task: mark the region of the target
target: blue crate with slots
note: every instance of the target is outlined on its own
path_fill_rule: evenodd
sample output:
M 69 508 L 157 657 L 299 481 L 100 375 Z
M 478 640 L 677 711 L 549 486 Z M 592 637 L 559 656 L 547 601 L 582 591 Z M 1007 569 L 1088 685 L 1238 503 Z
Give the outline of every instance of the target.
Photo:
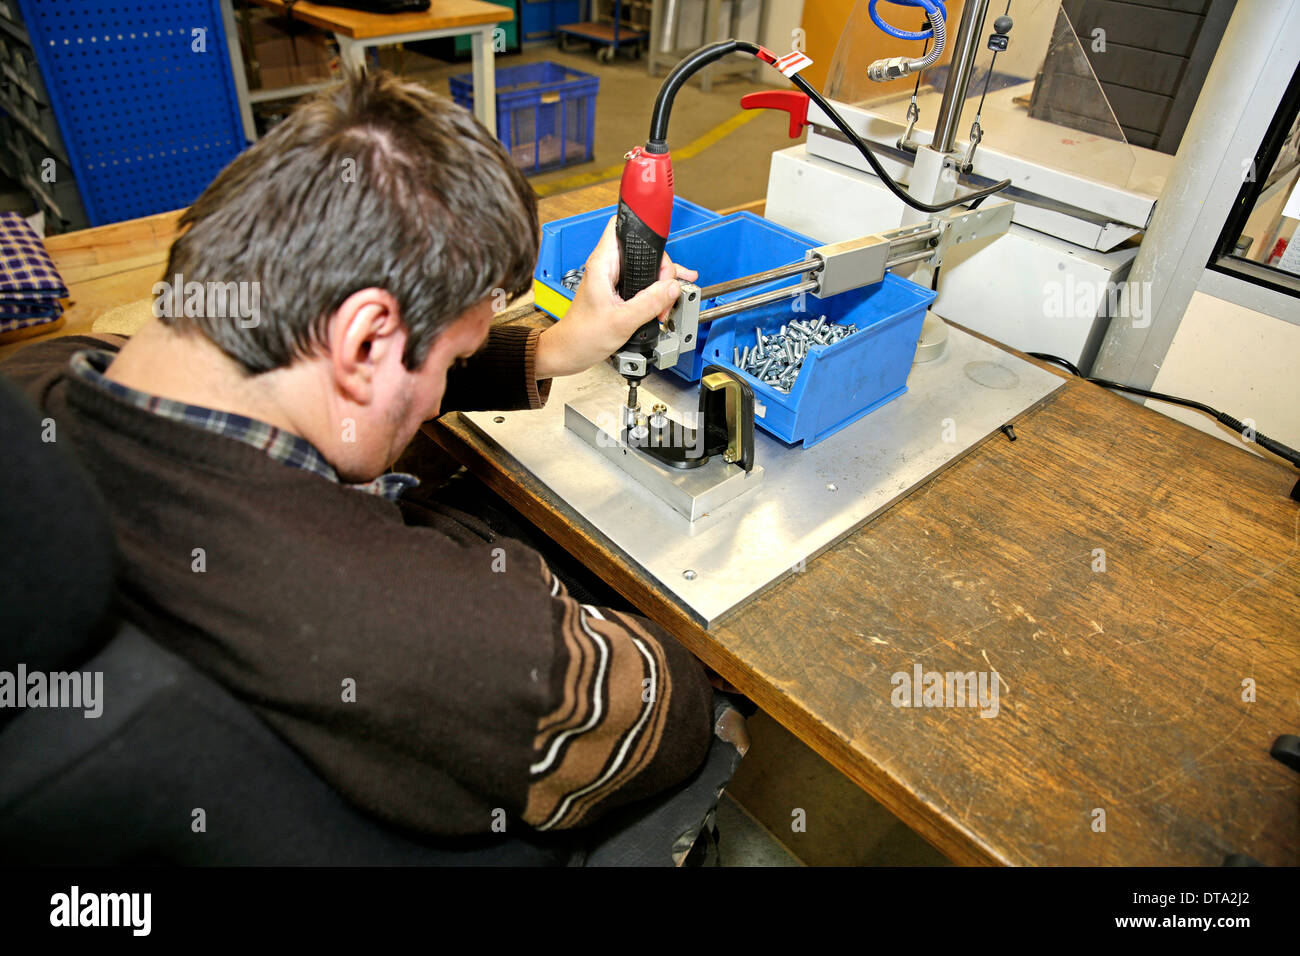
M 552 62 L 545 62 L 495 69 L 497 137 L 505 146 L 517 167 L 529 175 L 589 161 L 593 158 L 594 128 L 599 78 Z M 472 73 L 450 78 L 451 92 L 455 102 L 472 112 L 475 99 Z

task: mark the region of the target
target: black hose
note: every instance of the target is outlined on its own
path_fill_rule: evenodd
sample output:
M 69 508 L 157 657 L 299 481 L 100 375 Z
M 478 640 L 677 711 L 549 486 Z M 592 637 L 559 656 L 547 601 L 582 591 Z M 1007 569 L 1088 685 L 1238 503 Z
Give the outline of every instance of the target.
M 1011 179 L 1005 179 L 982 189 L 969 192 L 945 202 L 932 204 L 917 200 L 893 180 L 868 146 L 842 118 L 819 92 L 797 74 L 790 78 L 798 88 L 810 97 L 859 151 L 889 190 L 906 205 L 923 212 L 934 213 L 941 212 L 959 205 L 980 200 L 1011 185 Z
M 1241 421 L 1202 402 L 1095 377 L 1084 375 L 1075 365 L 1064 359 L 1048 353 L 1038 352 L 1027 352 L 1029 356 L 1060 366 L 1083 380 L 1105 388 L 1156 400 L 1191 409 L 1203 413 L 1240 434 L 1245 438 L 1300 468 L 1300 452 L 1249 427 Z
M 757 57 L 761 48 L 752 42 L 729 39 L 707 45 L 688 55 L 669 73 L 661 87 L 654 106 L 651 122 L 650 137 L 647 143 L 647 151 L 661 154 L 667 151 L 667 134 L 671 109 L 676 93 L 694 74 L 704 67 L 735 52 L 745 52 Z
M 748 53 L 766 62 L 760 54 L 761 48 L 752 42 L 729 39 L 704 46 L 686 57 L 670 72 L 661 87 L 653 109 L 649 139 L 646 146 L 647 152 L 659 154 L 667 152 L 667 133 L 673 101 L 678 91 L 694 73 L 725 56 L 738 52 Z M 826 114 L 857 149 L 889 190 L 906 205 L 923 212 L 936 213 L 967 203 L 976 202 L 1011 185 L 1011 179 L 1005 179 L 988 187 L 961 195 L 942 203 L 927 203 L 916 199 L 892 179 L 866 143 L 839 115 L 822 95 L 799 75 L 795 74 L 789 79 Z

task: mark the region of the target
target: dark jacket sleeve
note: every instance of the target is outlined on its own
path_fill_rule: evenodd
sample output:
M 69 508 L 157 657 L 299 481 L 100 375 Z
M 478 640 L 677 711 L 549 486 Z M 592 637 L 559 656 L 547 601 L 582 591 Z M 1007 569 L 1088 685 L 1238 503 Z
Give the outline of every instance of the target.
M 440 411 L 504 411 L 541 408 L 545 403 L 550 390 L 550 380 L 535 381 L 536 349 L 542 331 L 521 326 L 495 326 L 490 330 L 487 342 L 464 365 L 450 369 Z
M 570 596 L 544 562 L 540 562 L 543 579 L 551 594 L 551 634 L 555 655 L 550 677 L 551 704 L 538 723 L 524 815 L 525 821 L 541 831 L 586 826 L 613 808 L 652 795 L 686 780 L 704 761 L 712 734 L 713 692 L 701 664 L 668 634 L 644 617 L 581 604 Z
M 405 505 L 405 535 L 375 534 L 366 563 L 403 569 L 398 626 L 382 641 L 367 645 L 367 667 L 398 660 L 401 692 L 372 693 L 349 712 L 360 720 L 371 705 L 383 711 L 365 731 L 365 750 L 378 753 L 375 768 L 347 767 L 360 805 L 381 808 L 385 817 L 420 828 L 447 825 L 449 802 L 429 800 L 433 788 L 391 786 L 397 773 L 385 755 L 401 752 L 401 768 L 426 764 L 452 771 L 464 793 L 476 795 L 463 832 L 487 832 L 493 807 L 539 831 L 562 831 L 589 826 L 617 807 L 658 794 L 689 779 L 706 758 L 713 735 L 713 691 L 702 664 L 667 632 L 635 614 L 583 604 L 568 594 L 540 554 L 519 541 L 493 533 L 474 518 L 437 506 Z

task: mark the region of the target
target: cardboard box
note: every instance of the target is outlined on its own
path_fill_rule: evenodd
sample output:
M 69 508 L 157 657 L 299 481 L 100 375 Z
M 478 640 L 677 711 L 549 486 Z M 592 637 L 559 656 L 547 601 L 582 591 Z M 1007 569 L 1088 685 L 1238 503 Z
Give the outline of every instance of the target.
M 279 17 L 257 17 L 250 25 L 252 52 L 247 51 L 247 37 L 241 28 L 241 40 L 245 40 L 245 54 L 254 77 L 260 79 L 260 89 L 270 89 L 328 81 L 338 76 L 339 62 L 332 38 L 306 25 Z

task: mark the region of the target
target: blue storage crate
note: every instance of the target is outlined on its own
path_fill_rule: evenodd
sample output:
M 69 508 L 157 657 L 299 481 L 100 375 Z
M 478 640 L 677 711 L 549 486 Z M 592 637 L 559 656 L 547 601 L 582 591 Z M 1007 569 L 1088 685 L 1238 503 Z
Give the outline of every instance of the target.
M 813 347 L 788 395 L 737 369 L 753 389 L 757 404 L 756 425 L 783 441 L 810 447 L 905 392 L 926 310 L 936 293 L 889 273 L 880 283 L 823 300 L 812 295 L 770 304 L 700 326 L 697 350 L 684 356 L 670 371 L 689 381 L 698 381 L 706 363 L 733 368 L 733 347 L 753 343 L 756 328 L 770 333 L 792 320 L 826 316 L 829 323 L 857 326 L 858 332 L 833 345 Z M 820 243 L 748 212 L 721 217 L 685 200 L 676 199 L 666 251 L 673 261 L 699 271 L 702 288 L 764 271 L 804 258 L 806 251 Z M 563 318 L 574 295 L 559 284 L 565 273 L 582 266 L 617 208 L 611 207 L 545 224 L 534 284 L 536 305 L 557 318 Z M 792 276 L 704 301 L 701 310 L 800 282 L 801 276 Z
M 670 235 L 665 251 L 672 261 L 699 272 L 697 284 L 703 288 L 751 275 L 804 259 L 808 250 L 821 244 L 803 235 L 748 212 L 741 212 Z M 700 381 L 709 351 L 713 323 L 705 322 L 699 326 L 696 349 L 681 356 L 678 363 L 669 370 L 689 382 Z M 802 277 L 795 275 L 702 300 L 701 311 L 786 286 L 798 284 Z
M 801 299 L 786 300 L 716 321 L 705 350 L 708 361 L 735 370 L 754 390 L 757 426 L 787 443 L 811 447 L 905 392 L 926 310 L 937 294 L 903 278 L 887 273 L 881 282 L 823 300 L 811 295 L 802 299 L 803 311 L 797 311 Z M 824 315 L 830 324 L 855 325 L 859 331 L 832 345 L 812 346 L 788 395 L 735 367 L 732 350 L 756 343 L 755 330 L 772 333 L 791 320 L 815 319 Z
M 803 259 L 808 249 L 819 244 L 807 237 L 748 212 L 735 213 L 725 218 L 677 197 L 665 251 L 673 261 L 699 272 L 698 284 L 703 287 L 729 281 Z M 537 306 L 555 317 L 562 319 L 574 295 L 559 283 L 566 273 L 583 265 L 617 207 L 611 207 L 544 225 L 538 268 L 535 273 L 534 292 Z M 697 350 L 684 354 L 671 371 L 687 381 L 698 381 L 702 374 L 710 323 L 705 323 L 699 328 Z M 801 281 L 796 275 L 703 301 L 701 310 Z
M 600 78 L 550 62 L 541 62 L 496 69 L 497 136 L 510 153 L 516 166 L 528 173 L 534 174 L 592 160 L 593 154 L 595 111 Z M 472 73 L 451 77 L 450 86 L 454 100 L 464 108 L 473 111 L 474 95 Z
M 566 273 L 583 266 L 597 244 L 609 221 L 617 213 L 617 205 L 604 208 L 543 224 L 538 262 L 534 276 L 534 297 L 537 307 L 558 319 L 565 315 L 575 293 L 566 289 L 560 283 Z M 669 235 L 721 218 L 718 214 L 681 198 L 675 198 Z

